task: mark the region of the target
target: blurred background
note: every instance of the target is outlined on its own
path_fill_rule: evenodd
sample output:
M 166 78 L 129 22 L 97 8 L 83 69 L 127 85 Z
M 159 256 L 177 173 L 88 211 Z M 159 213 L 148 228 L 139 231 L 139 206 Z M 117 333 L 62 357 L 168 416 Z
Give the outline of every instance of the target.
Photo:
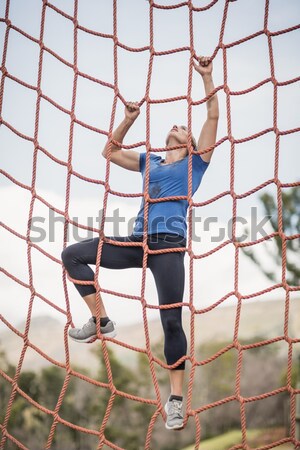
M 45 7 L 41 77 L 41 92 L 37 139 L 40 147 L 35 163 L 33 138 L 35 129 L 40 48 L 39 44 L 43 3 L 39 0 L 0 0 L 0 50 L 7 74 L 2 73 L 0 145 L 1 249 L 0 342 L 3 348 L 2 367 L 13 377 L 25 342 L 6 322 L 23 334 L 29 309 L 29 261 L 32 266 L 32 283 L 37 294 L 32 305 L 29 340 L 56 361 L 65 364 L 64 334 L 66 302 L 59 259 L 64 245 L 64 214 L 79 224 L 98 228 L 97 218 L 102 209 L 105 191 L 103 185 L 83 179 L 105 180 L 107 165 L 101 154 L 112 119 L 115 73 L 120 94 L 127 102 L 144 100 L 149 69 L 150 8 L 153 12 L 154 50 L 162 53 L 154 56 L 149 95 L 151 100 L 162 100 L 187 95 L 190 57 L 190 20 L 187 2 L 171 9 L 158 7 L 175 5 L 171 0 L 161 0 L 153 6 L 147 0 L 78 0 L 77 54 L 78 80 L 75 102 L 75 122 L 70 146 L 71 109 L 74 79 L 74 1 L 54 0 Z M 284 232 L 291 237 L 299 233 L 299 130 L 300 80 L 284 84 L 299 77 L 300 5 L 298 0 L 238 0 L 229 2 L 222 43 L 227 51 L 219 49 L 213 61 L 213 75 L 220 106 L 218 141 L 227 137 L 229 126 L 235 141 L 233 162 L 228 139 L 218 146 L 194 202 L 206 202 L 233 186 L 235 194 L 243 196 L 237 202 L 237 216 L 244 220 L 237 228 L 237 237 L 248 243 L 278 230 L 278 201 L 284 204 Z M 235 260 L 235 246 L 230 242 L 212 253 L 193 261 L 193 283 L 189 283 L 191 265 L 186 254 L 186 284 L 184 301 L 188 303 L 192 293 L 196 310 L 210 309 L 207 313 L 194 315 L 197 361 L 205 360 L 232 342 L 238 313 L 235 286 L 243 298 L 237 337 L 245 345 L 283 336 L 299 339 L 300 327 L 299 302 L 299 238 L 288 241 L 286 280 L 295 289 L 288 293 L 282 286 L 282 241 L 276 237 L 247 248 Z M 288 343 L 282 339 L 271 345 L 243 352 L 244 358 L 241 396 L 252 397 L 287 385 Z M 232 195 L 225 195 L 203 206 L 194 208 L 193 252 L 197 255 L 204 255 L 231 239 Z M 284 392 L 263 401 L 249 403 L 246 408 L 249 431 L 249 445 L 257 446 L 290 436 L 288 396 Z M 238 351 L 233 348 L 210 364 L 197 367 L 193 384 L 193 409 L 234 394 Z M 49 408 L 54 408 L 66 373 L 29 347 L 26 352 L 19 381 L 32 398 Z M 116 212 L 124 219 L 119 228 L 109 220 L 105 225 L 105 235 L 128 234 L 141 203 L 141 175 L 111 165 L 108 184 L 114 192 L 140 194 L 132 198 L 109 194 L 106 217 L 111 218 Z M 73 376 L 61 416 L 88 429 L 99 429 L 109 395 Z M 117 384 L 121 390 L 155 398 L 148 362 L 138 354 L 112 343 L 108 343 Z M 219 43 L 226 1 L 195 0 L 192 22 L 194 48 L 197 55 L 212 55 Z M 118 323 L 120 341 L 145 348 L 145 338 L 140 301 L 106 293 L 104 298 L 110 317 Z M 51 423 L 49 417 L 17 395 L 8 430 L 30 448 L 38 448 L 42 439 L 47 440 Z M 136 434 L 125 431 L 116 407 L 107 428 L 107 439 L 126 449 L 143 448 L 150 419 L 156 409 L 120 398 L 127 405 Z M 173 124 L 187 124 L 188 105 L 186 100 L 150 104 L 150 143 L 152 148 L 164 148 L 166 135 Z M 240 428 L 239 402 L 230 402 L 220 407 L 199 413 L 204 439 Z M 141 270 L 131 269 L 115 272 L 101 268 L 99 279 L 102 288 L 133 296 L 141 295 Z M 93 352 L 69 344 L 71 364 L 97 379 L 105 380 L 106 372 L 97 343 L 91 345 Z M 153 436 L 153 448 L 179 450 L 195 442 L 195 423 L 191 421 L 178 438 L 165 434 L 161 418 L 156 424 Z M 96 448 L 97 438 L 60 426 L 56 430 L 57 439 L 52 448 Z M 151 349 L 163 362 L 161 329 L 158 309 L 147 308 Z M 89 319 L 89 313 L 72 284 L 68 282 L 68 295 L 73 322 L 79 327 Z M 123 142 L 129 146 L 146 140 L 146 105 L 144 101 L 138 118 Z M 274 75 L 279 85 L 275 102 L 273 82 L 268 81 L 246 94 L 229 96 L 231 114 L 228 118 L 223 86 L 226 80 L 231 92 L 240 93 L 270 78 L 272 57 L 274 61 Z M 40 248 L 31 248 L 28 257 L 26 241 L 12 233 L 9 228 L 23 237 L 27 234 L 33 175 L 36 194 L 30 238 Z M 198 138 L 206 116 L 206 104 L 192 106 L 192 132 Z M 195 71 L 192 75 L 192 100 L 197 103 L 205 97 L 201 77 Z M 158 304 L 152 273 L 147 273 L 145 297 L 149 306 Z M 67 244 L 93 236 L 82 228 L 69 224 Z M 0 407 L 3 421 L 12 385 L 0 378 L 4 384 Z M 213 443 L 213 450 L 221 450 L 241 442 L 241 433 L 225 444 Z M 165 373 L 155 364 L 163 398 L 167 395 Z M 189 342 L 191 338 L 191 312 L 184 307 L 184 321 Z M 123 102 L 118 98 L 113 128 L 123 119 Z M 70 179 L 70 204 L 66 206 L 68 158 L 74 172 Z M 293 344 L 293 383 L 296 384 L 298 343 Z M 276 136 L 274 131 L 262 132 L 276 126 L 280 130 L 278 167 L 276 163 Z M 295 183 L 294 187 L 283 187 L 278 194 L 274 179 L 277 175 L 281 184 Z M 267 28 L 273 34 L 268 45 L 268 37 L 263 31 L 268 3 Z M 5 52 L 6 12 L 11 23 Z M 114 25 L 118 40 L 116 66 L 114 62 Z M 53 395 L 40 388 L 48 383 L 50 379 Z M 74 404 L 79 389 L 86 394 Z M 136 151 L 145 152 L 145 145 L 138 145 Z M 178 52 L 164 53 L 177 48 L 188 48 Z M 53 256 L 57 261 L 50 260 L 43 251 Z M 291 27 L 296 28 L 286 33 L 280 31 Z M 116 7 L 115 25 L 113 11 L 114 3 Z M 243 39 L 242 44 L 229 45 Z

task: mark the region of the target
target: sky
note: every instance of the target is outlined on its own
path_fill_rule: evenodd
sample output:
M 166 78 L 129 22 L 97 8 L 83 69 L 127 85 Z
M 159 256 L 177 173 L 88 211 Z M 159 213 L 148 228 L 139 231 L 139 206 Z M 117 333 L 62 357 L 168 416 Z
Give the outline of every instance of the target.
M 274 177 L 275 136 L 273 132 L 235 146 L 234 189 L 237 194 L 243 194 Z M 234 245 L 228 245 L 211 255 L 194 262 L 194 294 L 196 308 L 203 308 L 212 304 L 232 290 L 234 283 Z M 228 85 L 231 91 L 243 91 L 270 77 L 270 63 L 267 35 L 262 35 L 227 49 L 227 65 Z M 234 139 L 243 139 L 273 126 L 274 106 L 274 85 L 269 82 L 248 94 L 230 96 L 232 133 Z M 154 57 L 149 98 L 157 100 L 186 95 L 190 52 L 182 52 Z M 110 124 L 114 90 L 79 76 L 74 115 L 81 121 L 107 132 Z M 78 30 L 78 70 L 110 84 L 114 84 L 113 41 L 109 39 Z M 36 92 L 6 77 L 4 84 L 2 119 L 24 135 L 33 137 L 35 121 Z M 87 178 L 105 180 L 106 162 L 101 155 L 107 137 L 75 124 L 72 152 L 72 168 Z M 70 116 L 42 98 L 39 119 L 38 143 L 60 161 L 67 161 L 69 148 Z M 137 49 L 149 45 L 149 2 L 145 0 L 117 0 L 117 35 L 120 43 Z M 21 183 L 31 186 L 33 163 L 33 143 L 19 136 L 3 124 L 0 128 L 0 167 Z M 190 45 L 188 6 L 173 9 L 153 8 L 154 48 L 159 52 Z M 118 46 L 118 85 L 121 95 L 128 101 L 140 101 L 144 98 L 149 64 L 149 51 L 133 52 Z M 232 197 L 227 196 L 194 211 L 201 220 L 194 225 L 201 242 L 193 242 L 195 254 L 203 254 L 219 245 L 214 239 L 223 227 L 228 232 L 228 224 L 232 215 Z M 229 44 L 263 29 L 265 4 L 263 0 L 239 0 L 229 3 L 223 43 Z M 8 73 L 30 85 L 36 86 L 40 46 L 11 28 L 5 64 Z M 45 49 L 43 57 L 41 91 L 68 111 L 71 107 L 74 72 Z M 65 211 L 67 169 L 39 151 L 37 161 L 36 192 L 55 208 Z M 26 236 L 31 193 L 0 175 L 1 222 Z M 219 0 L 209 10 L 193 12 L 194 47 L 197 55 L 212 55 L 218 44 L 225 0 Z M 47 258 L 36 249 L 32 249 L 33 283 L 36 290 L 61 308 L 65 308 L 61 266 Z M 69 216 L 86 225 L 89 217 L 97 228 L 95 218 L 103 206 L 104 187 L 72 177 Z M 300 75 L 300 60 L 297 56 L 300 42 L 300 29 L 273 37 L 272 42 L 276 81 L 284 82 Z M 207 201 L 230 187 L 230 147 L 226 140 L 216 150 L 209 168 L 194 198 L 196 202 Z M 168 130 L 175 124 L 187 124 L 187 102 L 183 100 L 150 105 L 150 143 L 153 148 L 163 147 Z M 47 6 L 43 44 L 69 63 L 73 63 L 73 22 Z M 0 310 L 2 315 L 14 325 L 26 319 L 30 292 L 0 272 L 1 286 Z M 1 267 L 28 284 L 27 244 L 0 226 L 1 252 Z M 113 0 L 78 0 L 78 23 L 83 27 L 109 35 L 113 32 Z M 42 4 L 41 0 L 11 0 L 9 15 L 12 24 L 34 38 L 39 39 Z M 278 87 L 278 105 L 277 124 L 280 132 L 299 127 L 300 90 L 299 82 Z M 299 152 L 300 132 L 280 136 L 279 175 L 280 183 L 299 182 Z M 140 295 L 141 270 L 132 269 L 116 272 L 100 269 L 100 284 L 104 288 L 132 295 Z M 268 30 L 274 32 L 299 24 L 300 4 L 298 0 L 270 0 Z M 44 221 L 43 227 L 47 237 L 37 245 L 59 259 L 63 246 L 63 227 L 57 213 L 55 227 L 49 231 L 49 208 L 36 199 L 34 203 L 34 217 Z M 240 252 L 238 287 L 243 296 L 268 288 L 272 283 Z M 106 295 L 104 299 L 110 316 L 121 325 L 142 321 L 141 307 L 137 301 Z M 112 190 L 125 193 L 141 193 L 141 175 L 111 165 L 109 184 Z M 265 192 L 276 194 L 274 183 L 237 202 L 237 214 L 251 223 L 251 208 L 257 208 L 258 218 L 264 217 L 258 196 Z M 141 197 L 131 198 L 108 195 L 108 216 L 117 208 L 127 221 L 137 214 Z M 129 145 L 146 140 L 146 106 L 144 102 L 139 116 L 123 143 Z M 90 314 L 72 285 L 68 283 L 73 321 L 79 326 Z M 218 93 L 220 108 L 218 141 L 228 135 L 225 92 L 221 89 Z M 192 130 L 197 139 L 206 116 L 205 104 L 192 107 Z M 36 297 L 33 308 L 32 316 L 49 315 L 64 321 L 64 316 Z M 215 87 L 224 84 L 223 53 L 220 49 L 213 62 Z M 201 77 L 195 72 L 192 79 L 192 99 L 197 102 L 205 97 Z M 152 275 L 147 273 L 146 300 L 151 304 L 158 304 Z M 74 2 L 68 0 L 54 1 L 50 3 L 72 17 Z M 114 128 L 123 119 L 124 105 L 118 100 Z M 184 302 L 189 300 L 189 258 L 186 254 L 186 284 Z M 2 59 L 6 23 L 0 21 L 0 54 Z M 279 289 L 256 299 L 283 298 L 284 292 Z M 256 247 L 265 265 L 272 264 L 261 245 Z M 206 229 L 203 219 L 217 216 L 217 222 Z M 71 226 L 69 243 L 74 242 L 78 230 Z M 6 1 L 0 0 L 0 18 L 5 16 Z M 194 0 L 194 7 L 204 7 L 209 1 Z M 158 317 L 157 310 L 147 310 L 148 319 Z M 115 230 L 107 223 L 105 233 L 109 236 Z M 174 2 L 160 0 L 157 4 L 171 6 Z M 234 303 L 234 298 L 229 298 L 224 305 Z M 120 233 L 127 234 L 126 222 Z M 80 229 L 80 238 L 89 237 Z M 136 151 L 146 151 L 141 145 Z

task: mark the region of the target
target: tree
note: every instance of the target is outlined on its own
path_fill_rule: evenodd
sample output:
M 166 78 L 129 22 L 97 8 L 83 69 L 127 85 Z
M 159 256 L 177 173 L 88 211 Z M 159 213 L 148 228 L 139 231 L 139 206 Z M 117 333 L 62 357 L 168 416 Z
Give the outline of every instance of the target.
M 105 429 L 105 437 L 121 447 L 131 450 L 141 448 L 144 442 L 148 423 L 145 422 L 145 417 L 141 416 L 138 403 L 127 400 L 124 396 L 116 395 L 109 419 Z M 115 355 L 112 349 L 107 347 L 114 386 L 119 390 L 126 393 L 139 396 L 138 376 L 135 370 L 123 364 Z M 90 405 L 93 411 L 93 416 L 98 418 L 99 425 L 105 413 L 111 394 L 110 389 L 100 389 L 99 396 L 99 400 Z M 92 351 L 97 355 L 99 362 L 98 378 L 102 382 L 108 383 L 107 372 L 102 347 L 100 346 Z
M 283 231 L 286 236 L 300 235 L 300 185 L 287 191 L 282 191 L 282 215 Z M 282 255 L 283 242 L 281 236 L 275 236 L 274 241 L 274 245 L 270 246 L 268 241 L 264 242 L 264 247 L 267 253 L 272 259 L 275 264 L 273 269 L 265 267 L 259 256 L 255 244 L 252 248 L 242 247 L 244 254 L 250 258 L 254 263 L 258 265 L 266 276 L 273 281 L 279 282 L 278 269 L 282 267 Z M 300 239 L 296 237 L 295 238 L 286 240 L 286 279 L 288 284 L 294 286 L 300 284 L 300 267 L 297 261 L 300 248 Z M 278 208 L 276 199 L 270 193 L 266 193 L 260 196 L 264 212 L 270 219 L 269 223 L 272 229 L 271 233 L 278 232 Z
M 9 399 L 9 397 L 11 393 L 12 387 L 10 383 L 0 376 L 0 423 L 2 423 L 4 419 L 6 411 L 3 405 L 6 405 Z M 0 343 L 0 366 L 3 371 L 9 376 L 13 379 L 15 372 L 15 367 L 11 365 L 8 361 L 4 351 L 3 352 L 2 347 Z

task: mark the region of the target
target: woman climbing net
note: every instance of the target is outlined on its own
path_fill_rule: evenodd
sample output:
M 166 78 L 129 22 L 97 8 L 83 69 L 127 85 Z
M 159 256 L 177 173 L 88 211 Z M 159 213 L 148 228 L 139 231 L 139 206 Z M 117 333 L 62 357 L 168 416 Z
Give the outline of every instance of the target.
M 184 265 L 183 261 L 186 242 L 188 198 L 189 190 L 188 182 L 189 148 L 192 148 L 192 195 L 196 192 L 213 155 L 213 150 L 200 154 L 203 150 L 214 147 L 216 140 L 219 111 L 216 93 L 207 101 L 207 118 L 202 128 L 198 142 L 192 137 L 192 147 L 189 142 L 189 134 L 186 126 L 174 125 L 167 135 L 166 142 L 166 155 L 165 159 L 150 153 L 148 190 L 150 203 L 152 199 L 161 200 L 150 205 L 148 212 L 147 228 L 144 223 L 145 205 L 143 200 L 136 221 L 133 234 L 127 237 L 110 238 L 108 243 L 104 241 L 101 251 L 100 266 L 111 269 L 143 268 L 143 246 L 130 246 L 130 242 L 143 244 L 143 236 L 146 232 L 148 248 L 153 251 L 176 248 L 184 251 L 149 255 L 147 259 L 147 265 L 151 270 L 155 280 L 160 305 L 171 305 L 175 303 L 182 303 L 184 288 Z M 182 307 L 159 310 L 165 336 L 164 352 L 168 365 L 173 367 L 169 370 L 171 388 L 171 392 L 165 407 L 167 415 L 166 429 L 182 429 L 184 417 L 182 412 L 183 392 L 183 377 L 185 366 L 184 358 L 187 350 L 187 341 L 182 325 Z M 126 103 L 125 118 L 113 133 L 103 152 L 103 156 L 123 168 L 131 171 L 142 172 L 145 189 L 146 153 L 138 153 L 132 150 L 122 150 L 121 145 L 126 134 L 140 113 L 140 109 L 138 103 Z M 116 337 L 115 325 L 108 317 L 100 296 L 100 317 L 97 318 L 96 305 L 96 288 L 91 285 L 74 284 L 88 306 L 93 317 L 81 328 L 69 329 L 69 337 L 79 343 L 93 342 L 97 336 L 97 319 L 100 320 L 100 330 L 102 335 L 108 337 Z M 99 241 L 99 237 L 68 246 L 62 253 L 62 261 L 72 279 L 93 282 L 96 276 L 88 264 L 96 264 Z M 206 97 L 214 91 L 212 75 L 212 64 L 207 57 L 200 57 L 199 64 L 194 63 L 194 68 L 202 76 Z M 112 245 L 114 240 L 127 245 L 118 246 Z
M 233 403 L 237 405 L 241 433 L 240 443 L 232 448 L 250 450 L 247 431 L 247 407 L 284 394 L 289 398 L 289 427 L 284 438 L 274 438 L 261 449 L 267 449 L 287 443 L 296 447 L 300 443 L 296 428 L 296 400 L 300 392 L 292 383 L 292 363 L 299 337 L 290 335 L 289 315 L 293 295 L 300 287 L 289 285 L 286 276 L 287 243 L 300 235 L 287 236 L 283 224 L 282 190 L 299 186 L 300 182 L 281 181 L 280 167 L 286 156 L 281 147 L 286 136 L 299 136 L 299 125 L 281 125 L 279 104 L 283 89 L 298 86 L 300 75 L 277 75 L 275 42 L 277 38 L 288 37 L 289 48 L 294 48 L 292 37 L 300 28 L 291 12 L 289 25 L 275 28 L 270 24 L 275 1 L 255 2 L 250 14 L 261 19 L 258 28 L 239 39 L 226 36 L 226 30 L 239 28 L 236 18 L 228 27 L 232 11 L 254 4 L 250 1 L 214 0 L 200 6 L 190 0 L 177 4 L 136 1 L 146 9 L 149 37 L 147 45 L 130 47 L 121 35 L 120 12 L 126 3 L 119 0 L 89 3 L 89 9 L 92 5 L 111 6 L 110 13 L 97 16 L 111 19 L 111 31 L 106 33 L 85 23 L 85 12 L 93 20 L 93 15 L 84 2 L 36 1 L 35 6 L 39 6 L 36 28 L 28 26 L 38 8 L 33 7 L 30 14 L 15 0 L 0 3 L 0 24 L 2 51 L 0 95 L 0 132 L 10 134 L 16 139 L 4 144 L 3 160 L 11 155 L 12 164 L 0 170 L 3 179 L 31 198 L 25 214 L 25 232 L 17 228 L 22 214 L 12 223 L 1 222 L 1 230 L 26 246 L 26 274 L 14 270 L 19 261 L 14 254 L 13 268 L 7 267 L 10 258 L 5 259 L 1 273 L 6 280 L 21 287 L 30 298 L 22 317 L 26 319 L 23 332 L 10 319 L 10 311 L 6 314 L 7 299 L 18 297 L 9 293 L 1 305 L 1 324 L 23 343 L 13 373 L 0 365 L 0 379 L 9 390 L 7 398 L 1 396 L 0 413 L 1 448 L 12 446 L 26 450 L 30 447 L 30 432 L 23 440 L 11 425 L 15 415 L 15 406 L 20 399 L 51 421 L 42 447 L 49 449 L 58 445 L 63 428 L 96 438 L 98 448 L 122 449 L 117 438 L 109 435 L 109 422 L 119 398 L 155 408 L 142 438 L 144 449 L 151 450 L 156 425 L 161 418 L 168 430 L 186 430 L 191 422 L 195 427 L 194 445 L 197 450 L 205 433 L 202 416 L 207 412 Z M 206 253 L 195 254 L 191 236 L 192 210 L 228 197 L 233 218 L 237 217 L 238 203 L 267 186 L 276 188 L 278 207 L 278 231 L 258 241 L 239 243 L 234 219 L 232 237 Z M 116 320 L 106 310 L 100 294 L 107 293 L 128 299 L 134 298 L 126 293 L 109 291 L 98 280 L 100 267 L 114 269 L 138 268 L 142 275 L 140 295 L 136 297 L 142 310 L 145 346 L 134 347 L 118 340 Z M 143 180 L 142 201 L 132 234 L 122 238 L 103 234 L 108 196 L 125 196 L 111 189 L 110 168 L 116 165 L 127 171 L 140 172 Z M 264 347 L 280 341 L 288 348 L 286 378 L 283 385 L 258 395 L 246 396 L 240 387 L 244 355 L 250 350 Z M 243 345 L 238 337 L 243 303 L 277 289 L 284 291 L 283 333 L 262 341 Z M 239 265 L 242 246 L 252 246 L 275 237 L 282 240 L 282 275 L 279 283 L 245 294 L 241 288 Z M 194 263 L 214 254 L 228 246 L 232 247 L 233 286 L 206 308 L 198 309 L 193 289 Z M 230 343 L 204 360 L 198 359 L 195 349 L 195 318 L 215 309 L 232 297 L 237 302 L 233 335 Z M 89 228 L 70 219 L 71 187 L 74 180 L 103 188 L 103 217 L 99 229 L 91 229 L 98 237 L 67 246 L 68 227 Z M 139 396 L 116 387 L 108 350 L 110 343 L 146 355 L 154 394 Z M 209 365 L 232 350 L 238 355 L 232 393 L 217 400 L 200 402 L 194 391 L 196 369 Z M 275 140 L 263 149 L 273 146 L 272 176 L 254 184 L 238 193 L 236 175 L 237 146 L 252 141 L 252 151 L 259 146 L 259 139 L 271 135 Z M 95 419 L 96 425 L 79 425 L 61 414 L 73 378 L 109 395 L 104 415 Z M 21 382 L 24 362 L 31 351 L 53 367 L 63 370 L 63 382 L 52 407 L 38 401 L 29 383 L 24 387 Z M 50 356 L 46 350 L 32 341 L 31 331 L 33 311 L 39 301 L 64 317 L 64 361 Z M 266 87 L 271 90 L 267 101 L 272 105 L 268 124 L 235 136 L 233 99 L 245 97 Z M 164 91 L 158 100 L 150 93 L 156 60 L 178 55 L 187 55 L 184 65 L 188 80 L 185 94 L 167 98 Z M 79 128 L 106 139 L 101 168 L 106 167 L 104 179 L 86 177 L 81 165 L 89 158 L 82 158 L 76 172 L 75 135 Z M 64 222 L 64 235 L 60 242 L 57 256 L 33 240 L 31 226 L 35 209 L 39 204 L 59 214 Z M 120 69 L 123 50 L 128 55 L 147 55 L 146 85 L 139 102 L 127 102 L 122 94 Z M 230 58 L 230 52 L 260 39 L 263 46 L 256 45 L 252 63 L 247 60 L 245 66 L 249 73 L 258 64 L 260 48 L 266 48 L 264 59 L 268 64 L 268 73 L 239 91 L 232 91 L 230 75 L 231 64 L 237 73 L 244 68 L 237 57 Z M 76 370 L 70 357 L 70 339 L 82 344 L 95 341 L 102 353 L 108 382 L 102 382 Z M 174 106 L 183 100 L 187 118 L 169 129 L 164 147 L 156 150 L 150 137 L 150 109 L 167 104 Z M 229 151 L 230 179 L 229 188 L 198 203 L 192 201 L 205 173 L 213 170 L 227 143 Z M 85 71 L 82 56 L 88 54 L 88 45 L 80 40 L 87 36 L 109 44 L 113 82 Z M 65 171 L 63 207 L 59 207 L 39 190 L 40 164 L 44 157 Z M 176 37 L 183 28 L 185 18 L 188 43 L 165 50 L 159 47 L 160 34 L 154 32 L 161 10 L 169 15 L 169 9 L 180 12 L 179 25 L 166 35 Z M 97 114 L 93 126 L 78 107 L 80 101 L 88 100 L 88 110 L 93 106 L 93 95 L 79 93 L 83 81 L 102 88 L 103 99 L 108 90 L 112 98 L 101 120 Z M 39 268 L 34 265 L 36 254 L 42 255 L 50 263 L 63 270 L 62 307 L 58 306 L 56 294 L 43 295 L 44 286 L 59 284 L 47 265 L 47 282 L 37 275 Z M 67 118 L 67 152 L 62 156 L 56 155 L 57 145 L 43 144 L 42 134 L 58 135 L 59 124 L 44 116 L 46 106 Z M 164 336 L 165 362 L 152 353 L 147 317 L 150 306 L 159 310 Z M 92 316 L 87 323 L 73 323 L 75 300 L 70 305 L 66 273 L 86 302 Z M 122 144 L 133 123 L 139 123 L 145 109 L 145 140 L 131 145 Z M 207 117 L 197 143 L 192 134 L 192 109 L 205 105 Z M 154 274 L 159 305 L 151 305 L 145 297 L 147 268 Z M 169 371 L 170 396 L 162 399 L 155 364 Z M 18 141 L 30 145 L 32 153 L 20 175 L 17 170 L 23 160 L 14 156 Z M 219 113 L 217 96 L 225 98 L 223 120 L 227 127 L 217 143 L 216 138 Z M 200 49 L 206 45 L 211 28 L 217 35 L 208 57 L 197 57 L 196 33 Z M 192 78 L 199 87 L 199 75 L 203 81 L 205 96 L 200 100 L 192 100 Z M 189 293 L 187 302 L 183 300 L 184 277 L 184 261 L 190 261 Z M 190 316 L 190 349 L 182 324 L 182 310 L 185 306 Z M 23 58 L 26 43 L 32 45 L 37 59 L 36 65 Z M 205 33 L 195 24 L 198 17 L 216 10 L 212 20 L 204 20 Z M 50 39 L 58 35 L 59 26 L 52 26 L 54 17 L 65 24 L 54 49 Z M 118 102 L 125 106 L 125 117 L 115 130 Z M 93 60 L 92 68 L 101 59 L 101 69 L 106 66 L 103 47 Z M 191 366 L 186 394 L 182 386 L 187 363 Z M 66 106 L 63 90 L 71 89 L 70 105 Z M 71 42 L 71 56 L 64 57 L 65 42 Z M 212 79 L 212 63 L 215 75 L 222 79 L 215 89 Z M 250 102 L 242 122 L 249 124 L 251 108 Z M 31 115 L 24 105 L 29 106 L 29 92 L 34 97 Z M 62 66 L 69 71 L 67 83 L 59 71 Z M 249 18 L 243 9 L 241 20 L 246 27 Z M 21 177 L 29 165 L 30 179 L 26 181 Z M 49 61 L 57 63 L 47 79 Z M 129 63 L 125 69 L 127 86 L 133 76 L 128 76 Z M 37 68 L 31 80 L 25 70 Z M 208 171 L 212 154 L 216 150 L 213 167 Z M 261 100 L 252 120 L 260 116 Z M 295 102 L 294 97 L 287 108 L 290 114 Z M 29 415 L 19 413 L 24 425 Z M 292 66 L 296 50 L 289 63 L 281 66 Z M 71 31 L 71 39 L 64 38 L 67 30 Z M 165 150 L 165 159 L 155 154 Z M 216 69 L 220 55 L 222 70 Z M 167 76 L 176 78 L 177 74 L 170 71 Z M 248 170 L 246 179 L 256 175 Z M 176 434 L 164 431 L 169 439 Z M 159 84 L 167 91 L 168 82 Z M 143 147 L 147 151 L 137 152 L 136 147 Z M 46 89 L 51 80 L 53 91 Z M 23 207 L 23 200 L 13 204 Z M 125 9 L 126 24 L 130 17 Z M 136 20 L 133 32 L 140 25 Z M 4 249 L 7 243 L 4 237 L 2 244 Z M 183 410 L 183 395 L 187 401 Z M 30 126 L 25 126 L 32 115 Z M 23 98 L 20 89 L 28 96 Z

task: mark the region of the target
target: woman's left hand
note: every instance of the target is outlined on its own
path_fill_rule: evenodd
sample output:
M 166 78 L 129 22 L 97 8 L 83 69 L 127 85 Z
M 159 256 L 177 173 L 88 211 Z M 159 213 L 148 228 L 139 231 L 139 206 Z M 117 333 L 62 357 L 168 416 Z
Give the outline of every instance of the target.
M 197 65 L 194 60 L 193 63 L 195 70 L 203 76 L 206 75 L 210 75 L 212 72 L 213 65 L 212 67 L 212 62 L 209 57 L 206 57 L 202 56 L 199 58 L 199 62 Z

